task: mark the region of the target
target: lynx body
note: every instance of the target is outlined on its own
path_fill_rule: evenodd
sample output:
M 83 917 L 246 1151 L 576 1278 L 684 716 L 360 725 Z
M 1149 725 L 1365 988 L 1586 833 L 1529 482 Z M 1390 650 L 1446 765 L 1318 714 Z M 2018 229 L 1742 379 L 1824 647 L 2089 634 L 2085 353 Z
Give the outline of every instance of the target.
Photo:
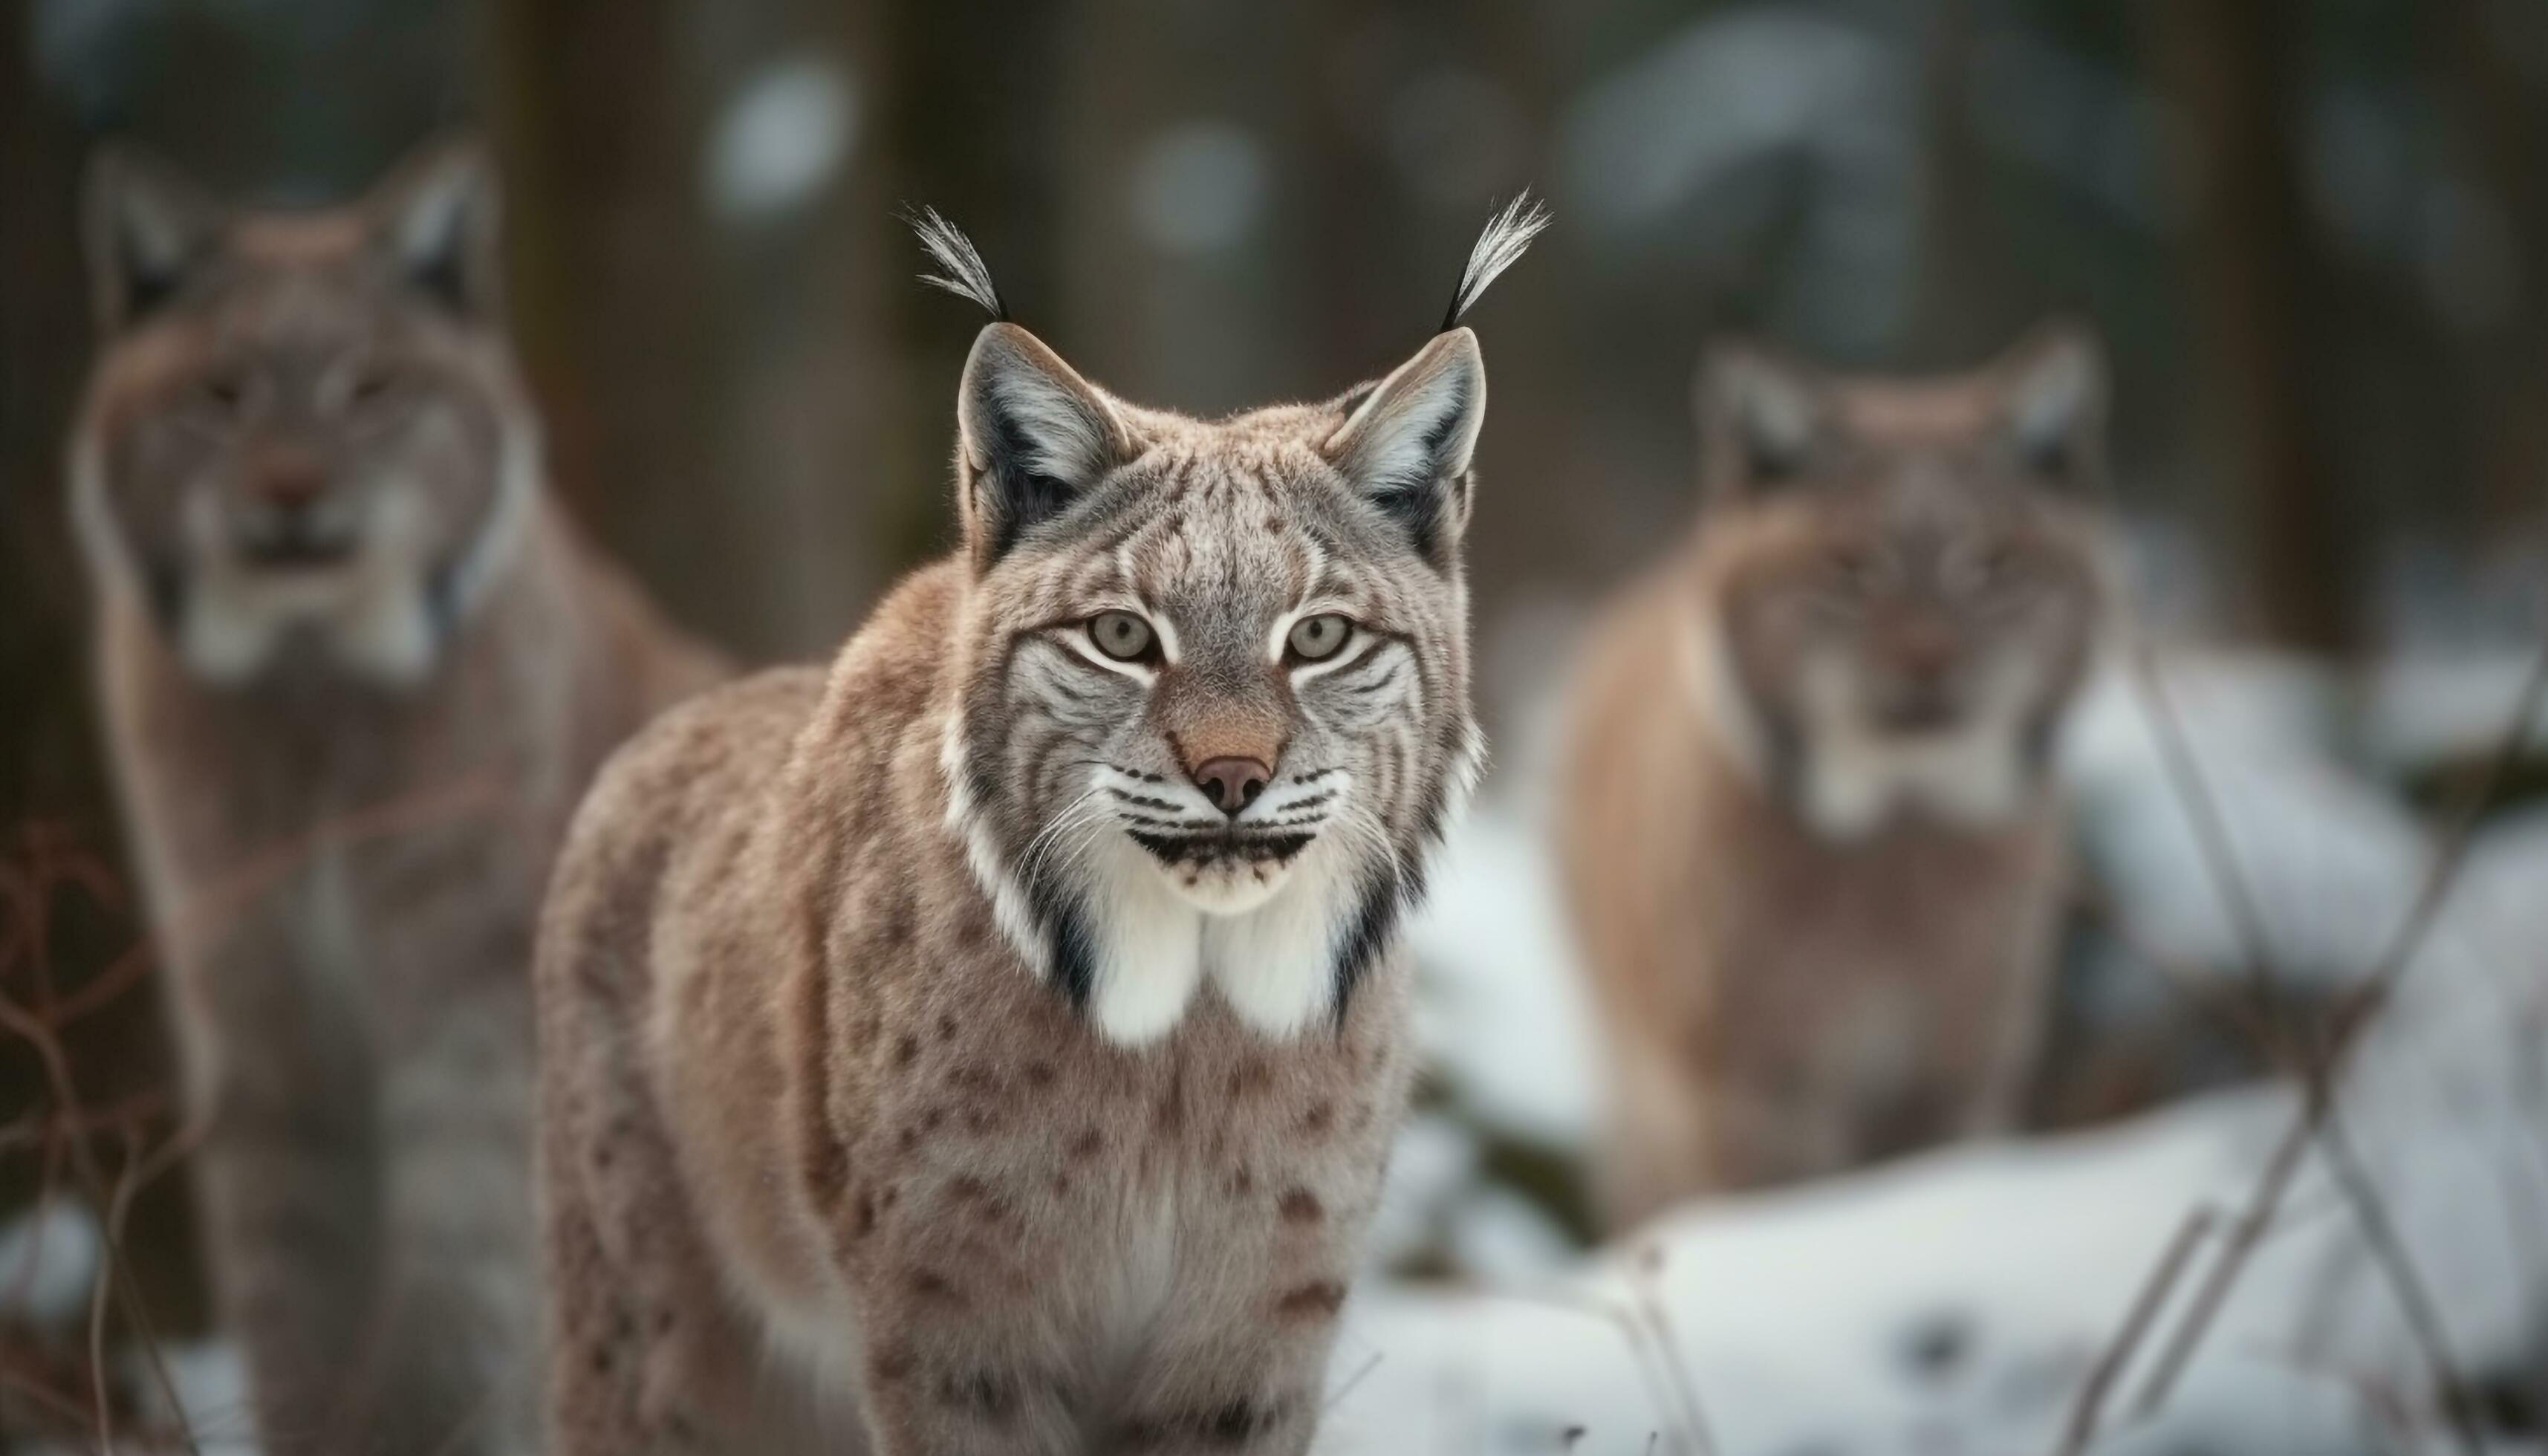
M 1325 1357 L 1410 1077 L 1407 977 L 1394 933 L 1444 819 L 1478 768 L 1459 551 L 1486 383 L 1474 335 L 1452 327 L 1377 387 L 1206 422 L 1131 406 L 1088 385 L 1031 334 L 1000 321 L 977 338 L 959 390 L 956 473 L 964 548 L 897 589 L 829 669 L 760 676 L 673 713 L 614 760 L 580 818 L 543 924 L 540 968 L 556 1456 L 842 1451 L 864 1436 L 884 1456 L 1306 1450 L 1319 1417 Z M 932 224 L 953 286 L 1001 313 L 968 245 Z
M 2109 599 L 2095 498 L 2101 474 L 2102 365 L 2088 340 L 2055 333 L 1973 377 L 1922 382 L 1831 381 L 1738 348 L 1722 351 L 1701 374 L 1704 507 L 1696 538 L 1609 608 L 1593 630 L 1576 694 L 1560 814 L 1566 889 L 1613 1055 L 1612 1124 L 1600 1174 L 1610 1218 L 1627 1225 L 1690 1194 L 1799 1179 L 2002 1123 L 2015 1109 L 2041 1018 L 2063 875 L 2061 812 L 2046 767 L 2059 719 L 2091 659 Z
M 109 746 L 164 959 L 193 1114 L 206 1129 L 196 1167 L 220 1308 L 247 1356 L 259 1440 L 272 1456 L 534 1450 L 536 1291 L 528 1162 L 531 931 L 556 843 L 600 758 L 653 711 L 717 675 L 712 659 L 665 626 L 621 577 L 588 550 L 542 497 L 536 428 L 495 312 L 492 181 L 474 155 L 449 150 L 421 160 L 358 206 L 305 214 L 230 214 L 138 157 L 102 155 L 91 186 L 93 262 L 106 340 L 72 441 L 74 509 L 96 587 L 96 649 Z

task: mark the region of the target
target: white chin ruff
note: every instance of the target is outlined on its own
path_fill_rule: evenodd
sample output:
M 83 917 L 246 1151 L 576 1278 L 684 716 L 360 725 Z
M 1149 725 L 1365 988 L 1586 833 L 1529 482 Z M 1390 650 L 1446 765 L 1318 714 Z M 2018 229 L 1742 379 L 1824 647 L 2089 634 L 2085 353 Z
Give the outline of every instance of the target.
M 1343 854 L 1323 839 L 1306 848 L 1287 872 L 1261 885 L 1240 866 L 1231 894 L 1207 911 L 1174 868 L 1166 869 L 1125 835 L 1108 834 L 1109 844 L 1092 856 L 1089 915 L 1099 954 L 1087 1014 L 1102 1035 L 1124 1046 L 1140 1046 L 1164 1036 L 1182 1020 L 1199 989 L 1208 982 L 1242 1023 L 1268 1038 L 1290 1038 L 1332 1011 L 1340 918 L 1351 910 L 1343 878 L 1330 867 Z
M 1324 838 L 1307 847 L 1290 870 L 1247 907 L 1232 913 L 1208 913 L 1169 880 L 1156 860 L 1121 832 L 1107 830 L 1087 855 L 1083 910 L 1094 958 L 1084 1012 L 1099 1035 L 1120 1046 L 1138 1046 L 1157 1042 L 1180 1024 L 1208 980 L 1242 1023 L 1270 1038 L 1292 1037 L 1332 1010 L 1342 918 L 1353 912 L 1344 851 Z M 1001 932 L 1028 966 L 1047 981 L 1055 977 L 1054 949 L 971 803 L 965 783 L 960 726 L 952 722 L 942 747 L 942 766 L 950 787 L 949 822 L 965 847 L 967 863 L 992 907 Z

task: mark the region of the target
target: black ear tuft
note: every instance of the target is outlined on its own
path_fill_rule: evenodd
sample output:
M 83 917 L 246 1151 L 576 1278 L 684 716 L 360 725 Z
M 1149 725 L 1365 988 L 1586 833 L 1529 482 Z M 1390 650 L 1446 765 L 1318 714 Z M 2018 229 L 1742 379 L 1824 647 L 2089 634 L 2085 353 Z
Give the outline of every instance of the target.
M 169 165 L 131 146 L 110 143 L 98 149 L 89 163 L 84 202 L 84 229 L 96 321 L 103 332 L 114 333 L 153 314 L 179 292 L 190 276 L 216 249 L 227 216 L 217 203 Z
M 942 272 L 919 275 L 920 282 L 977 304 L 996 321 L 1009 321 L 1009 312 L 984 261 L 970 238 L 930 206 L 915 211 L 906 209 L 903 218 Z
M 1553 221 L 1544 204 L 1531 199 L 1526 190 L 1518 194 L 1491 219 L 1476 242 L 1438 331 L 1446 332 L 1453 328 L 1493 282 L 1527 251 L 1529 245 Z

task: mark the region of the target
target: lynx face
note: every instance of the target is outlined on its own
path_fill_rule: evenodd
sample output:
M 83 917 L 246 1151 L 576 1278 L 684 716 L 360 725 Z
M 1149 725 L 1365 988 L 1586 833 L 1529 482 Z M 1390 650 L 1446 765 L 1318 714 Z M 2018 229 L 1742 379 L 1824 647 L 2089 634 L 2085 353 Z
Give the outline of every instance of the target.
M 976 579 L 964 629 L 961 706 L 945 748 L 956 821 L 1011 940 L 1114 1039 L 1138 1043 L 1166 1032 L 1205 978 L 1252 1026 L 1285 1036 L 1341 1002 L 1420 886 L 1421 862 L 1482 757 L 1468 698 L 1465 595 L 1457 542 L 1469 508 L 1469 460 L 1483 412 L 1484 375 L 1473 334 L 1445 332 L 1389 380 L 1322 405 L 1274 408 L 1211 423 L 1131 408 L 1093 389 L 1024 330 L 994 323 L 977 342 L 961 394 L 958 473 Z
M 159 169 L 118 153 L 102 157 L 92 181 L 90 232 L 104 347 L 74 451 L 74 504 L 87 550 L 102 575 L 144 600 L 187 669 L 209 682 L 233 684 L 300 663 L 394 686 L 422 680 L 501 555 L 535 485 L 537 440 L 502 339 L 493 289 L 493 181 L 474 154 L 454 150 L 429 158 L 349 209 L 300 214 L 226 214 Z
M 1706 380 L 1714 571 L 1703 654 L 1740 756 L 1824 834 L 1844 838 L 1868 834 L 1904 813 L 1985 824 L 2016 813 L 2040 776 L 2058 715 L 2079 682 L 2099 634 L 2107 596 L 2091 500 L 2101 465 L 2102 369 L 2090 343 L 2066 334 L 2043 339 L 1974 378 L 1910 385 L 1820 381 L 1747 353 L 1717 358 Z

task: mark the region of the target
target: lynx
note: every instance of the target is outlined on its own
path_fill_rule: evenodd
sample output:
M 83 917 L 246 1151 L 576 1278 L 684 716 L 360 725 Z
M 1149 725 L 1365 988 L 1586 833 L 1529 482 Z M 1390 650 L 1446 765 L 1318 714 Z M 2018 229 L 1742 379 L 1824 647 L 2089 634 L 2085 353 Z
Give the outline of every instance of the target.
M 1320 1412 L 1323 1360 L 1411 1070 L 1397 925 L 1483 752 L 1471 714 L 1461 543 L 1486 394 L 1481 351 L 1457 313 L 1528 240 L 1537 221 L 1510 210 L 1481 242 L 1445 330 L 1388 378 L 1333 399 L 1204 421 L 1132 405 L 1089 384 L 1030 332 L 996 320 L 977 336 L 957 389 L 956 474 L 962 548 L 896 588 L 829 669 L 764 674 L 668 715 L 610 763 L 578 820 L 541 927 L 542 1147 L 552 1293 L 553 1451 L 564 1456 L 870 1450 L 886 1455 L 1306 1450 Z M 933 219 L 923 226 L 953 288 L 1006 318 L 970 244 Z
M 2062 813 L 2046 769 L 2057 724 L 2093 657 L 2112 594 L 2101 563 L 2103 357 L 2086 335 L 2051 329 L 1975 375 L 1924 382 L 1831 379 L 1736 345 L 1717 351 L 1700 375 L 1703 510 L 1695 539 L 1606 611 L 1592 632 L 1575 700 L 1560 811 L 1566 889 L 1614 1058 L 1613 1115 L 1599 1178 L 1609 1217 L 1625 1226 L 1692 1194 L 1800 1179 L 2001 1123 L 2011 1114 L 2031 1057 L 2064 873 Z
M 246 1356 L 262 1449 L 274 1456 L 528 1451 L 536 1437 L 535 1232 L 529 1200 L 530 958 L 538 896 L 573 805 L 605 752 L 659 707 L 719 676 L 710 656 L 668 628 L 543 499 L 538 432 L 498 314 L 493 179 L 475 152 L 455 145 L 423 155 L 353 206 L 296 213 L 228 210 L 156 162 L 112 149 L 94 162 L 87 217 L 102 346 L 70 443 L 73 509 L 96 591 L 95 647 L 109 747 L 169 980 L 191 1113 L 205 1128 L 196 1170 L 219 1305 Z

